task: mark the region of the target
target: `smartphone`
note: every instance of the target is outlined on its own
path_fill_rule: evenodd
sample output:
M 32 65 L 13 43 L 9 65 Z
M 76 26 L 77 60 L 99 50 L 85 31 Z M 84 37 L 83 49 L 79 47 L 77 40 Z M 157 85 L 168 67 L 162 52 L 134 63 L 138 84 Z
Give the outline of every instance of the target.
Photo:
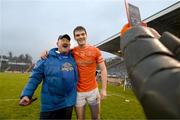
M 140 12 L 138 7 L 127 2 L 127 0 L 125 0 L 125 4 L 126 10 L 128 21 L 129 22 L 131 26 L 135 26 L 140 25 L 141 21 L 141 19 Z

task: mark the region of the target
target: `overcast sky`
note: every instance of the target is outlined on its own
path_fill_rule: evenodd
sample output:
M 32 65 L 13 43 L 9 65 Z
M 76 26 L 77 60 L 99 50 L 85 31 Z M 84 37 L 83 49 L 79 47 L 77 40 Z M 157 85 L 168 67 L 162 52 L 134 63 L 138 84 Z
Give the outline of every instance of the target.
M 0 55 L 4 54 L 7 55 L 9 51 L 12 51 L 13 55 L 16 55 L 28 53 L 32 56 L 34 61 L 38 60 L 39 55 L 43 50 L 53 48 L 51 47 L 56 47 L 56 43 L 57 37 L 61 34 L 68 33 L 72 38 L 71 45 L 75 47 L 76 43 L 73 38 L 72 33 L 73 29 L 78 25 L 82 25 L 87 29 L 88 35 L 88 42 L 94 45 L 119 32 L 121 28 L 127 21 L 124 4 L 124 0 L 0 0 Z M 129 2 L 139 7 L 140 9 L 142 20 L 154 14 L 178 1 L 179 0 L 129 0 Z M 108 54 L 102 54 L 106 57 L 112 57 Z

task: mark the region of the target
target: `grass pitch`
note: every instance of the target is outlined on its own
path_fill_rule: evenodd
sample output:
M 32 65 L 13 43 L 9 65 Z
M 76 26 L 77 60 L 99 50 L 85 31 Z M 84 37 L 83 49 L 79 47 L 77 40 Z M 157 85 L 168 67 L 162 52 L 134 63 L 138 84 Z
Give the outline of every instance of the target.
M 40 92 L 41 86 L 39 86 L 34 95 L 34 96 L 38 97 L 38 100 L 33 103 L 32 105 L 25 107 L 20 106 L 18 105 L 19 99 L 21 92 L 28 80 L 29 74 L 13 73 L 0 73 L 0 119 L 39 119 L 40 105 Z M 105 100 L 103 102 L 102 100 L 101 109 L 101 119 L 146 119 L 143 111 L 142 108 L 131 90 L 132 89 L 128 89 L 125 91 L 123 91 L 123 87 L 121 86 L 108 85 L 107 90 L 107 94 L 108 94 Z M 90 114 L 89 107 L 86 112 L 86 118 L 90 120 Z M 73 112 L 73 119 L 76 119 L 75 114 L 75 112 Z

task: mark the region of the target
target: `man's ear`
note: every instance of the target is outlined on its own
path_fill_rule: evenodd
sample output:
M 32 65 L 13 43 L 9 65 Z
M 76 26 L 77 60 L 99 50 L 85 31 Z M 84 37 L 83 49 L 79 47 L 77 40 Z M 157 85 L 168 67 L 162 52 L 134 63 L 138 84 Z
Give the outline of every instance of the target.
M 56 43 L 56 44 L 58 48 L 58 40 Z

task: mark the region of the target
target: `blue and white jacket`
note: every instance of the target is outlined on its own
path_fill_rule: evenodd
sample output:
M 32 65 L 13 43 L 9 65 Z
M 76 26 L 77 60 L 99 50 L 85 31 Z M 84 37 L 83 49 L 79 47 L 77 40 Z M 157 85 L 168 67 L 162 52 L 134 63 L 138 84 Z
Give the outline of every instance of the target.
M 44 60 L 39 60 L 36 64 L 32 72 L 32 74 L 30 78 L 21 95 L 21 97 L 23 96 L 27 96 L 31 99 L 34 93 L 34 92 L 40 83 L 43 81 L 42 85 L 41 94 L 41 112 L 44 112 L 57 110 L 66 107 L 75 105 L 77 93 L 76 86 L 78 78 L 77 67 L 73 57 L 70 51 L 67 55 L 63 54 L 57 53 L 57 48 L 55 48 L 50 50 L 48 58 Z

